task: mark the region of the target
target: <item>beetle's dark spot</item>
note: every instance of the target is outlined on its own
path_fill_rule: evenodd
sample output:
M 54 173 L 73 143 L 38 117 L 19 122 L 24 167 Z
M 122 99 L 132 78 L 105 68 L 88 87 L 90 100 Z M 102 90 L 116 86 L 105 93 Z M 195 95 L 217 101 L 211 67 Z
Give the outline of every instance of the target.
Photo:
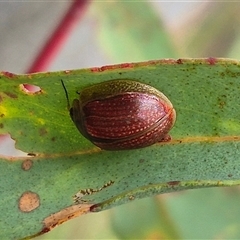
M 35 94 L 40 93 L 42 92 L 40 87 L 35 85 L 24 83 L 25 84 L 20 84 L 20 89 L 26 93 L 29 94 Z
M 1 114 L 0 115 L 1 118 L 5 116 L 3 113 Z
M 51 141 L 55 142 L 53 141 L 56 141 L 56 139 L 57 138 L 53 137 L 52 136 Z
M 119 75 L 122 75 L 122 72 L 119 72 Z
M 2 123 L 0 123 L 0 128 L 3 128 L 4 126 L 4 124 Z
M 46 129 L 44 128 L 40 128 L 39 131 L 40 136 L 43 136 L 47 134 L 48 133 Z
M 16 99 L 17 98 L 19 97 L 15 94 L 10 92 L 4 92 L 8 97 Z

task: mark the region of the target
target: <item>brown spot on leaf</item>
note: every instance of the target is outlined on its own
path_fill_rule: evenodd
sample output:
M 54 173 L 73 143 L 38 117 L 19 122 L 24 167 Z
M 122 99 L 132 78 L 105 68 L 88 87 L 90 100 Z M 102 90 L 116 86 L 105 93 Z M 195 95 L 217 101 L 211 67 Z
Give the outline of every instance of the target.
M 35 156 L 37 155 L 34 153 L 29 153 L 26 155 L 34 157 Z
M 92 205 L 88 204 L 78 204 L 80 205 L 76 205 L 68 207 L 56 213 L 52 214 L 48 217 L 44 219 L 44 225 L 45 223 L 44 232 L 49 231 L 53 228 L 65 222 L 66 221 L 84 214 L 88 213 Z
M 96 212 L 100 211 L 101 207 L 100 204 L 95 204 L 94 206 L 93 204 L 90 208 L 90 212 Z
M 177 64 L 183 64 L 182 59 L 177 59 L 176 63 L 177 61 Z
M 122 65 L 121 63 L 121 68 L 133 68 L 134 66 L 134 64 L 130 63 L 123 63 Z
M 218 104 L 220 109 L 223 109 L 224 108 L 226 104 L 227 96 L 225 95 L 220 95 L 222 96 L 218 97 Z
M 100 72 L 108 70 L 112 70 L 116 68 L 115 67 L 114 65 L 105 65 L 107 66 L 103 66 L 99 68 L 99 70 Z
M 45 228 L 40 232 L 40 234 L 37 234 L 34 237 L 39 235 L 41 235 L 50 231 L 50 230 L 49 228 Z M 32 237 L 33 237 L 33 236 Z
M 5 116 L 2 112 L 0 115 L 1 118 Z
M 23 193 L 21 197 L 19 199 L 19 205 L 18 203 L 19 209 L 23 212 L 30 212 L 39 207 L 40 203 L 39 195 L 33 192 L 29 191 L 24 193 Z
M 10 72 L 4 71 L 0 72 L 5 76 L 9 78 L 12 78 L 17 76 L 17 75 Z
M 22 169 L 26 171 L 30 169 L 32 167 L 33 163 L 33 161 L 28 159 L 22 162 Z
M 57 140 L 55 139 L 57 138 L 53 137 L 52 136 L 51 141 L 55 142 Z
M 129 201 L 130 199 L 131 201 L 135 199 L 136 198 L 132 195 L 130 195 L 129 197 Z
M 225 73 L 223 72 L 222 72 L 219 74 L 223 77 L 225 77 Z
M 98 67 L 94 67 L 90 69 L 92 70 L 90 71 L 95 72 L 99 72 L 99 68 Z
M 2 123 L 0 123 L 0 128 L 3 128 L 4 126 L 4 124 Z
M 208 57 L 210 58 L 207 58 L 207 62 L 211 65 L 215 65 L 217 63 L 217 59 L 212 57 Z
M 15 94 L 10 92 L 4 92 L 7 96 L 14 99 L 18 98 L 19 97 Z
M 48 133 L 46 129 L 44 128 L 40 128 L 39 131 L 40 136 L 43 136 L 47 134 Z
M 231 69 L 226 69 L 225 71 L 226 75 L 231 77 L 238 78 L 240 76 L 240 72 L 238 71 L 239 72 L 233 71 L 229 70 Z M 231 85 L 235 84 L 232 82 L 227 83 L 230 85 Z
M 109 65 L 104 66 L 100 67 L 97 67 L 91 68 L 91 71 L 94 72 L 102 72 L 108 70 L 113 70 L 121 68 L 121 69 L 124 68 L 132 68 L 136 65 L 132 63 L 121 63 L 123 64 Z
M 181 184 L 180 183 L 180 181 L 171 181 L 167 183 L 169 184 L 167 185 L 173 186 Z
M 222 109 L 223 109 L 226 103 L 224 101 L 220 101 L 219 104 L 219 108 Z
M 144 159 L 140 159 L 139 162 L 139 163 L 143 163 L 145 160 Z
M 121 69 L 130 68 L 145 66 L 149 66 L 153 65 L 153 66 L 161 64 L 176 64 L 177 62 L 177 60 L 173 59 L 164 59 L 160 60 L 153 60 L 145 62 L 131 63 L 125 63 L 113 65 L 109 65 L 100 67 L 95 67 L 90 69 L 92 73 L 93 72 L 102 72 L 108 70 L 106 71 L 116 70 L 120 71 Z M 184 59 L 182 61 L 184 64 Z

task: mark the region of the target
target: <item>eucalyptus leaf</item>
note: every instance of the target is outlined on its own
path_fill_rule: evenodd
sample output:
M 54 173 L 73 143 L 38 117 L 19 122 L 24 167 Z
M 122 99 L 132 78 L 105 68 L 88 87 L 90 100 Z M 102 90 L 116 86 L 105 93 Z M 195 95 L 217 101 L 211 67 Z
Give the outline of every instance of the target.
M 210 59 L 172 59 L 115 65 L 96 68 L 60 72 L 40 73 L 29 75 L 18 75 L 2 72 L 0 76 L 1 85 L 0 100 L 0 132 L 1 136 L 8 134 L 16 143 L 15 148 L 26 154 L 21 156 L 13 155 L 1 155 L 0 162 L 0 197 L 0 209 L 2 214 L 0 220 L 0 238 L 17 239 L 40 234 L 50 230 L 65 221 L 81 214 L 104 210 L 136 199 L 163 193 L 187 189 L 217 186 L 232 186 L 240 184 L 240 172 L 239 168 L 240 154 L 240 101 L 239 97 L 240 89 L 240 62 L 232 60 L 208 58 Z M 170 99 L 177 113 L 177 120 L 170 134 L 173 140 L 141 149 L 122 151 L 104 151 L 98 148 L 80 134 L 71 119 L 68 111 L 66 97 L 60 80 L 65 83 L 71 101 L 79 96 L 77 92 L 90 85 L 113 79 L 132 79 L 148 84 L 160 90 Z M 41 87 L 35 93 L 31 90 L 33 86 Z

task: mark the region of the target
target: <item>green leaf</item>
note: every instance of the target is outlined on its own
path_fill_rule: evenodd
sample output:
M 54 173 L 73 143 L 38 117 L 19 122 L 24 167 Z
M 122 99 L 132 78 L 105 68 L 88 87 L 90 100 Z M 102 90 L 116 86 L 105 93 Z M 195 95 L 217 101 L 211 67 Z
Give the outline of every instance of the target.
M 216 186 L 232 186 L 240 183 L 239 161 L 240 151 L 240 113 L 239 109 L 240 71 L 240 65 L 237 60 L 211 59 L 173 60 L 163 60 L 130 64 L 125 64 L 64 72 L 43 73 L 28 75 L 14 75 L 3 72 L 0 76 L 1 85 L 0 102 L 0 134 L 9 134 L 16 142 L 16 148 L 27 154 L 20 157 L 1 155 L 0 164 L 1 199 L 0 203 L 2 215 L 0 222 L 0 238 L 21 238 L 34 235 L 48 231 L 53 227 L 71 218 L 84 213 L 98 211 L 122 204 L 132 200 L 162 193 L 186 189 Z M 92 84 L 112 79 L 129 79 L 138 80 L 159 89 L 172 101 L 177 113 L 177 121 L 171 132 L 172 141 L 167 143 L 159 143 L 147 148 L 125 151 L 101 151 L 79 133 L 70 118 L 65 94 L 61 84 L 61 78 L 66 85 L 71 100 L 78 97 L 76 92 Z M 28 94 L 22 84 L 29 84 L 39 86 L 42 90 L 34 94 Z M 76 205 L 73 196 L 81 190 L 85 193 L 89 192 L 93 194 L 80 194 L 80 204 Z
M 239 187 L 215 189 L 212 188 L 183 191 L 175 194 L 166 194 L 151 198 L 147 198 L 114 208 L 109 211 L 101 212 L 100 216 L 109 212 L 111 217 L 109 221 L 117 235 L 117 239 L 239 239 L 240 233 L 240 221 L 239 217 L 240 211 L 238 203 L 240 199 L 239 191 Z M 54 231 L 46 236 L 50 238 Z M 81 224 L 82 217 L 77 221 Z M 106 229 L 112 228 L 108 227 Z
M 116 62 L 125 62 L 130 60 L 133 61 L 144 61 L 151 59 L 168 58 L 177 56 L 177 51 L 173 46 L 173 42 L 170 35 L 159 16 L 159 13 L 154 9 L 154 5 L 146 1 L 134 1 L 115 1 L 110 4 L 104 5 L 100 2 L 95 2 L 92 6 L 97 14 L 98 30 L 98 41 L 105 53 Z M 94 18 L 96 18 L 96 14 L 94 14 Z
M 237 44 L 239 31 L 238 33 L 237 29 L 239 24 L 238 11 L 240 6 L 238 1 L 232 4 L 228 4 L 228 2 L 208 2 L 202 9 L 202 11 L 196 11 L 192 18 L 185 22 L 185 26 L 180 30 L 181 36 L 178 36 L 181 40 L 183 48 L 185 48 L 186 53 L 191 56 L 213 56 L 217 57 L 224 56 L 228 56 L 234 44 Z M 236 55 L 237 57 L 240 55 Z

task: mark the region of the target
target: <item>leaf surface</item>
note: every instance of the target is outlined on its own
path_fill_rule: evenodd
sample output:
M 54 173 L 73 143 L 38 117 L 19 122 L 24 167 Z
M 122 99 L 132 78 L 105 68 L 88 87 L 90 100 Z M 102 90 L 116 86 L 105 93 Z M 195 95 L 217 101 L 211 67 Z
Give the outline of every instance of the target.
M 71 218 L 85 213 L 103 210 L 115 206 L 137 199 L 162 193 L 186 189 L 219 186 L 231 186 L 240 184 L 239 162 L 240 158 L 240 101 L 239 97 L 240 87 L 240 65 L 238 61 L 223 59 L 210 59 L 166 60 L 124 64 L 71 71 L 33 74 L 29 75 L 15 75 L 4 72 L 0 75 L 1 86 L 0 99 L 0 135 L 9 134 L 16 142 L 16 148 L 26 153 L 26 156 L 11 156 L 1 155 L 0 164 L 0 188 L 2 217 L 0 221 L 1 238 L 21 238 L 42 233 Z M 156 144 L 147 148 L 125 151 L 103 151 L 97 148 L 80 134 L 71 120 L 67 108 L 67 103 L 65 94 L 61 84 L 62 78 L 69 93 L 71 101 L 78 96 L 76 92 L 90 85 L 112 79 L 128 79 L 137 80 L 155 87 L 161 91 L 172 101 L 177 113 L 177 121 L 170 133 L 173 139 L 169 142 Z M 42 91 L 34 94 L 28 94 L 22 84 L 29 84 L 39 86 Z M 80 203 L 76 205 L 73 196 L 82 190 Z M 90 191 L 92 194 L 82 194 Z

